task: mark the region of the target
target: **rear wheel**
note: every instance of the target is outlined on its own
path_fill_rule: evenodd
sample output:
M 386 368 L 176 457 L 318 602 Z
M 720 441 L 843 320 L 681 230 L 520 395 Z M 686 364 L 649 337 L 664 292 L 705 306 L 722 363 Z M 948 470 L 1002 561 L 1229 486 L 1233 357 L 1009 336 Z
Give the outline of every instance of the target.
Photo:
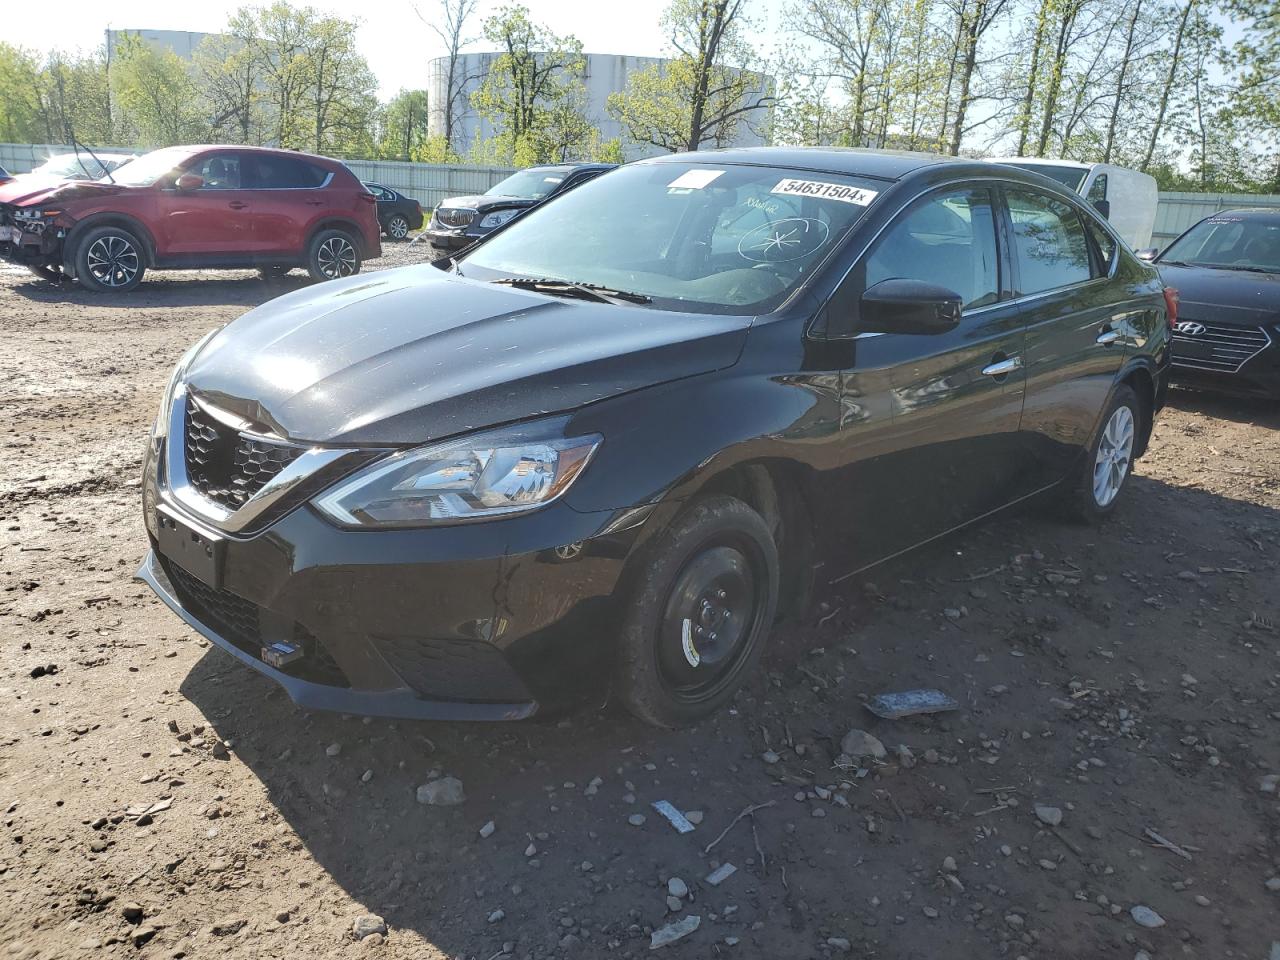
M 1073 493 L 1070 512 L 1078 519 L 1092 521 L 1105 517 L 1115 509 L 1129 478 L 1139 430 L 1142 425 L 1143 410 L 1135 392 L 1126 384 L 1121 384 L 1114 391 L 1098 432 Z
M 718 494 L 694 502 L 649 546 L 625 615 L 616 670 L 617 688 L 631 713 L 656 726 L 675 728 L 707 717 L 730 700 L 760 658 L 776 609 L 779 581 L 777 549 L 766 522 L 743 501 Z
M 349 234 L 341 230 L 331 229 L 321 231 L 314 236 L 308 250 L 308 271 L 312 278 L 318 281 L 338 279 L 358 273 L 361 265 L 360 256 L 355 242 Z
M 79 242 L 75 256 L 75 270 L 77 279 L 88 289 L 100 292 L 122 293 L 131 290 L 140 283 L 145 272 L 145 253 L 141 241 L 129 230 L 116 226 L 104 226 L 89 230 Z
M 410 226 L 407 218 L 402 215 L 397 214 L 388 219 L 386 226 L 386 231 L 388 236 L 395 240 L 402 240 L 406 238 L 410 230 Z

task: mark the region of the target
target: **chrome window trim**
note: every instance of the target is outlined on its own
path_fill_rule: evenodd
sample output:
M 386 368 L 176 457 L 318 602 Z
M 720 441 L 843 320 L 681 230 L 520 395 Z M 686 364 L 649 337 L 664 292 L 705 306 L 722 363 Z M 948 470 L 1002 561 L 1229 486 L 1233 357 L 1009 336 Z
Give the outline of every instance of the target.
M 913 194 L 900 204 L 859 250 L 849 266 L 834 286 L 832 292 L 821 304 L 825 308 L 861 262 L 870 248 L 906 208 L 930 193 L 979 184 L 1002 186 L 1008 185 L 1027 188 L 1026 184 L 1002 176 L 987 175 L 976 177 L 968 177 L 926 187 Z M 1113 279 L 1118 269 L 1121 249 L 1124 245 L 1109 224 L 1086 211 L 1084 206 L 1069 198 L 1062 198 L 1047 194 L 1055 199 L 1064 200 L 1076 211 L 1092 217 L 1110 234 L 1117 245 L 1108 274 L 1100 277 L 1092 277 L 1088 280 L 1031 294 L 1014 297 L 971 310 L 962 311 L 961 320 L 988 310 L 1027 303 L 1049 295 Z M 829 339 L 858 339 L 864 336 L 880 336 L 882 333 L 858 333 L 849 338 L 837 337 Z M 808 336 L 821 313 L 821 308 L 805 332 Z M 1010 255 L 1017 255 L 1011 248 Z
M 312 448 L 260 434 L 248 434 L 273 443 L 305 448 L 303 452 L 236 510 L 229 510 L 203 496 L 190 482 L 185 463 L 187 390 L 185 384 L 178 384 L 171 399 L 168 432 L 165 443 L 165 472 L 160 487 L 161 499 L 191 514 L 222 532 L 234 535 L 247 528 L 297 486 L 318 471 L 346 457 L 363 460 L 368 456 L 363 450 Z M 243 421 L 224 411 L 217 411 L 206 402 L 197 401 L 202 410 L 228 426 Z

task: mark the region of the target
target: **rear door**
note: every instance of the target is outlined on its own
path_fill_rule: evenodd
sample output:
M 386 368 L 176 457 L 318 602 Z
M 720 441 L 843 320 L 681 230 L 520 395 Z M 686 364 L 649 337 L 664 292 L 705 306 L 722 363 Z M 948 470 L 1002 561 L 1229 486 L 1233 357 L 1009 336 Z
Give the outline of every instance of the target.
M 1113 236 L 1072 203 L 1030 187 L 1008 185 L 1004 190 L 1014 255 L 1014 280 L 1019 309 L 1027 325 L 1027 396 L 1022 422 L 1023 437 L 1035 471 L 1035 485 L 1042 487 L 1058 481 L 1070 472 L 1089 443 L 1126 353 L 1130 320 L 1143 314 L 1143 305 L 1127 301 L 1112 279 L 1118 258 Z
M 204 184 L 196 190 L 179 191 L 171 185 L 159 191 L 158 207 L 161 233 L 159 255 L 163 257 L 229 259 L 251 248 L 252 193 L 243 186 L 242 154 L 233 150 L 220 150 L 198 155 L 179 172 L 200 175 Z
M 1024 491 L 1026 466 L 1017 437 L 1024 395 L 1024 328 L 1018 308 L 1008 300 L 994 192 L 985 185 L 943 187 L 915 201 L 889 224 L 848 278 L 856 296 L 880 281 L 893 278 L 917 279 L 941 285 L 959 294 L 964 306 L 960 325 L 948 333 L 929 335 L 863 333 L 857 339 L 855 365 L 846 378 L 844 403 L 850 410 L 867 404 L 869 392 L 888 390 L 891 430 L 878 432 L 874 451 L 860 450 L 850 496 L 860 505 L 850 535 L 857 547 L 856 565 L 863 566 L 925 541 L 1009 503 Z M 855 424 L 851 424 L 850 445 L 860 445 Z
M 253 249 L 264 256 L 293 256 L 301 253 L 311 225 L 325 215 L 349 212 L 330 209 L 331 193 L 321 188 L 330 178 L 329 171 L 298 158 L 280 154 L 251 152 L 245 155 L 246 182 L 251 188 L 254 206 L 252 219 Z

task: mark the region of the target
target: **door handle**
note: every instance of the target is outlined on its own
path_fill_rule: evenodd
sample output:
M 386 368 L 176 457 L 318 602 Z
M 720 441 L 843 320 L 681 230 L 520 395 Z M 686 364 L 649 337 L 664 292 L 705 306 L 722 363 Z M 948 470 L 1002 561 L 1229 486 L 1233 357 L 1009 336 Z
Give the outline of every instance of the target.
M 248 204 L 244 202 L 240 201 L 229 201 L 228 206 L 232 209 L 238 210 L 247 208 Z
M 1109 346 L 1122 338 L 1122 334 L 1118 331 L 1113 329 L 1104 329 L 1097 337 L 1095 342 L 1100 345 Z
M 1002 377 L 1022 368 L 1022 360 L 1020 356 L 1014 356 L 993 363 L 985 367 L 981 371 L 983 375 L 997 378 Z

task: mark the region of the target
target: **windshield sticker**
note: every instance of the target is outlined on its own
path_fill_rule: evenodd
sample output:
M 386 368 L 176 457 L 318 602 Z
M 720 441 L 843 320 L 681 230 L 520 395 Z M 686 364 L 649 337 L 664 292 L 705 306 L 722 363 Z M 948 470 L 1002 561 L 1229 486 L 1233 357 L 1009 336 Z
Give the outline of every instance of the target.
M 788 218 L 760 226 L 747 233 L 739 242 L 738 253 L 745 259 L 758 263 L 782 263 L 809 256 L 825 244 L 829 236 L 829 228 L 825 222 L 812 218 Z
M 563 182 L 564 177 L 544 177 L 542 182 L 546 183 L 557 184 Z
M 692 169 L 683 173 L 668 185 L 668 189 L 700 189 L 705 187 L 724 173 L 722 170 Z
M 780 181 L 770 192 L 774 194 L 815 197 L 821 199 L 829 199 L 861 206 L 868 206 L 878 195 L 878 191 L 852 187 L 846 185 L 827 182 L 787 178 Z

